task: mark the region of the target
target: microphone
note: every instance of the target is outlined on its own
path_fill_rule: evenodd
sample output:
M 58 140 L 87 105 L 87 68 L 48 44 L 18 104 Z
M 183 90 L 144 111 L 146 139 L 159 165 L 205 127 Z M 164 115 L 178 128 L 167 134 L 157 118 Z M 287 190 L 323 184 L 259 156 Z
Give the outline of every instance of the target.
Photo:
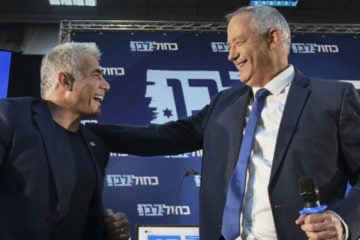
M 304 204 L 304 208 L 298 212 L 301 214 L 309 214 L 320 213 L 324 211 L 327 207 L 327 205 L 321 205 L 319 199 L 319 189 L 316 181 L 314 177 L 306 176 L 301 178 L 300 178 L 298 182 L 300 196 L 302 197 Z
M 199 174 L 196 170 L 188 168 L 185 168 L 185 176 L 194 175 L 198 175 Z
M 199 174 L 196 170 L 188 168 L 183 169 L 185 170 L 185 174 L 184 174 L 178 187 L 178 189 L 176 193 L 176 198 L 175 202 L 177 206 L 178 204 L 180 199 L 180 195 L 182 188 L 185 178 L 189 176 L 190 175 L 197 175 Z

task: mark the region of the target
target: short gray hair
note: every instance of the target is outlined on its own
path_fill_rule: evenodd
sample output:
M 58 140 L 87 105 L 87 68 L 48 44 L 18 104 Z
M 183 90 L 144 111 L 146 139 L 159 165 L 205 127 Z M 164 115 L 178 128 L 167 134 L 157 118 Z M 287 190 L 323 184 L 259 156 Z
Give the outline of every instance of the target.
M 276 9 L 272 7 L 260 5 L 250 6 L 242 7 L 233 12 L 226 15 L 225 17 L 228 22 L 236 15 L 243 12 L 247 12 L 252 13 L 253 17 L 253 25 L 256 31 L 260 34 L 266 34 L 271 28 L 275 28 L 279 29 L 281 36 L 281 40 L 288 55 L 290 53 L 291 35 L 290 28 L 284 16 Z
M 95 43 L 73 42 L 61 44 L 55 47 L 48 53 L 43 57 L 41 65 L 41 97 L 44 98 L 46 93 L 47 92 L 55 89 L 57 82 L 57 77 L 59 72 L 65 72 L 71 74 L 75 79 L 83 77 L 82 65 L 80 59 L 85 54 L 90 54 L 96 57 L 97 60 L 99 60 L 101 55 L 100 51 Z

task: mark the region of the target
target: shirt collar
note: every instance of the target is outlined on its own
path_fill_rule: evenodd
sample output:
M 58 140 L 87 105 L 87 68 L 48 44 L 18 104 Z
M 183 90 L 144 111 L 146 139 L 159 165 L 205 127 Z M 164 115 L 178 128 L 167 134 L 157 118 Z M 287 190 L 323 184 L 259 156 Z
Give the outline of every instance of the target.
M 285 87 L 291 83 L 294 78 L 295 74 L 295 71 L 293 65 L 289 65 L 288 67 L 276 76 L 264 86 L 272 95 L 278 95 L 283 91 Z M 259 87 L 253 87 L 252 90 L 254 97 L 255 95 L 255 93 L 261 88 Z

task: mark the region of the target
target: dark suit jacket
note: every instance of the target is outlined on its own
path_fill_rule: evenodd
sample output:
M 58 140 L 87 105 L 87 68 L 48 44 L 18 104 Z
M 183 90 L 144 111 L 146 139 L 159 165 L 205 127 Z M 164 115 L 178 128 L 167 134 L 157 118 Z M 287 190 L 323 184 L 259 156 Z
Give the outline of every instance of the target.
M 307 175 L 314 176 L 319 184 L 321 203 L 326 204 L 343 218 L 350 230 L 351 239 L 357 239 L 360 235 L 360 107 L 358 95 L 352 84 L 308 78 L 297 70 L 290 88 L 279 130 L 268 189 L 278 240 L 294 240 L 307 239 L 305 235 L 294 222 L 304 205 L 298 191 L 298 178 Z M 242 138 L 246 108 L 250 94 L 250 87 L 242 86 L 220 92 L 211 103 L 196 115 L 186 119 L 149 127 L 141 127 L 98 125 L 91 126 L 105 140 L 113 150 L 142 155 L 173 154 L 203 148 L 200 196 L 200 237 L 204 240 L 215 240 L 219 239 L 227 186 L 236 163 Z M 354 187 L 347 198 L 343 199 L 348 179 Z
M 54 236 L 52 230 L 57 223 L 68 215 L 69 205 L 75 181 L 75 167 L 70 144 L 66 139 L 66 135 L 57 129 L 45 102 L 32 98 L 0 99 L 0 239 L 9 240 L 43 240 L 58 239 L 60 236 Z M 89 148 L 96 171 L 97 184 L 88 220 L 88 227 L 85 239 L 102 239 L 103 228 L 102 186 L 104 170 L 109 154 L 107 146 L 93 133 L 85 127 L 81 127 L 82 137 L 89 143 Z

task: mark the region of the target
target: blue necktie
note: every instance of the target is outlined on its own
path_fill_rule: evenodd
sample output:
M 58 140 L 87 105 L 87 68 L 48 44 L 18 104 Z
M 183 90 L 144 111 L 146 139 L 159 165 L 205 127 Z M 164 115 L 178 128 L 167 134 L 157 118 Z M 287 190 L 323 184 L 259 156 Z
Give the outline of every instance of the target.
M 257 91 L 250 115 L 248 120 L 243 138 L 237 163 L 233 173 L 229 184 L 225 206 L 223 214 L 222 225 L 222 233 L 223 237 L 227 240 L 233 240 L 240 235 L 240 214 L 245 190 L 245 186 L 247 169 L 248 162 L 250 158 L 256 127 L 262 111 L 265 102 L 265 98 L 269 93 L 267 89 L 263 88 Z

